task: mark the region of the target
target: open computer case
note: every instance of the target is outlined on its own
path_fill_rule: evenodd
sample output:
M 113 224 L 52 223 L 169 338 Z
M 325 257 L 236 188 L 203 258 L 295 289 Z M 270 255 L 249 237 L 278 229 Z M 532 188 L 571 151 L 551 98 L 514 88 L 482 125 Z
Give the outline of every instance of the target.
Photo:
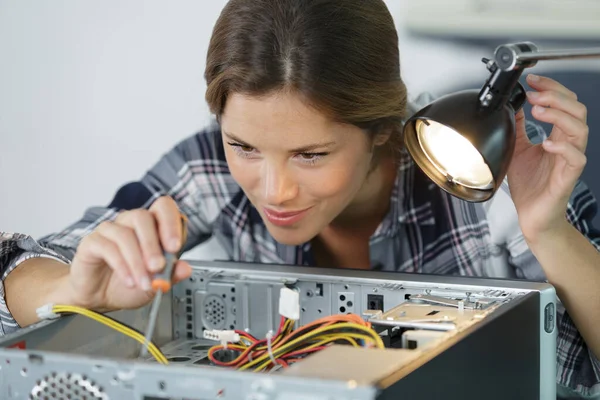
M 74 313 L 43 321 L 0 339 L 0 399 L 72 399 L 193 400 L 226 399 L 268 400 L 273 399 L 359 400 L 408 399 L 555 399 L 556 360 L 555 289 L 547 283 L 370 271 L 210 261 L 195 261 L 191 278 L 178 284 L 163 298 L 153 341 L 169 362 L 165 366 L 150 356 L 140 357 L 141 345 L 129 337 L 83 315 Z M 356 314 L 382 339 L 385 349 L 333 343 L 290 364 L 257 371 L 217 365 L 207 356 L 220 332 L 241 332 L 263 339 L 276 329 L 281 320 L 281 306 L 298 314 L 293 322 L 295 330 L 325 316 Z M 110 317 L 142 332 L 146 328 L 149 306 L 139 309 L 109 313 Z M 234 349 L 221 349 L 223 359 Z

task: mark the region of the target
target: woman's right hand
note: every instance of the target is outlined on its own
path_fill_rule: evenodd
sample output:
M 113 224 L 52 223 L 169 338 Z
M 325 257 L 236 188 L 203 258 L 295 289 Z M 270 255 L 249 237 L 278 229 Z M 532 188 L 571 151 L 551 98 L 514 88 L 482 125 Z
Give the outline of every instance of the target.
M 183 245 L 182 222 L 180 211 L 172 198 L 164 196 L 155 201 L 149 210 L 141 209 L 121 212 L 114 222 L 103 222 L 91 233 L 83 239 L 78 247 L 70 268 L 68 289 L 72 291 L 69 296 L 75 305 L 102 312 L 123 309 L 137 308 L 149 303 L 154 296 L 151 286 L 151 276 L 165 267 L 164 250 L 171 253 L 177 253 Z M 173 283 L 178 282 L 190 276 L 191 268 L 188 263 L 178 260 L 173 273 Z

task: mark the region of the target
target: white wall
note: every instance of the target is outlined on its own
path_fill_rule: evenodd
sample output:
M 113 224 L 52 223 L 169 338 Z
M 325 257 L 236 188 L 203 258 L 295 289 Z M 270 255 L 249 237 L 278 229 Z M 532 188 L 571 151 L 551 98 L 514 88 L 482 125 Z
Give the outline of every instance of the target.
M 205 84 L 203 78 L 205 56 L 211 29 L 226 0 L 197 1 L 130 0 L 90 1 L 66 0 L 41 1 L 27 0 L 0 0 L 0 231 L 16 231 L 38 236 L 57 230 L 80 217 L 87 206 L 107 204 L 118 187 L 127 181 L 136 179 L 176 142 L 200 129 L 210 117 L 204 101 Z M 486 72 L 479 60 L 492 54 L 490 48 L 464 47 L 408 37 L 401 26 L 402 4 L 397 0 L 389 0 L 388 4 L 397 21 L 401 39 L 400 47 L 403 75 L 412 93 L 428 90 L 440 90 L 455 83 L 458 77 L 485 78 Z
M 126 181 L 138 178 L 158 157 L 177 141 L 202 126 L 208 115 L 203 99 L 203 64 L 211 29 L 224 1 L 179 1 L 166 3 L 162 1 L 98 1 L 54 0 L 49 2 L 10 0 L 0 3 L 0 230 L 27 232 L 36 236 L 58 229 L 79 217 L 87 206 L 107 203 L 118 186 Z

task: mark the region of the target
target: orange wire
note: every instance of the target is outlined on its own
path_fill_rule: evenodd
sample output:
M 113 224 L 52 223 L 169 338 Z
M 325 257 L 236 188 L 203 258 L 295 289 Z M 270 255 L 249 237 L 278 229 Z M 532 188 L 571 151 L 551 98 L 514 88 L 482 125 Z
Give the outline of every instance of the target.
M 282 317 L 278 331 L 272 342 L 271 347 L 274 350 L 284 345 L 289 340 L 292 333 L 297 332 L 308 331 L 305 334 L 309 333 L 312 328 L 329 326 L 336 323 L 345 322 L 355 323 L 371 329 L 371 323 L 364 321 L 361 317 L 356 314 L 340 314 L 338 315 L 326 316 L 311 322 L 293 332 L 293 321 Z M 265 354 L 266 339 L 258 340 L 245 332 L 241 331 L 239 333 L 244 333 L 243 336 L 254 342 L 252 345 L 245 348 L 237 345 L 229 345 L 227 347 L 244 351 L 235 359 L 229 362 L 220 362 L 214 358 L 214 352 L 225 348 L 218 345 L 211 348 L 208 353 L 208 357 L 215 363 L 222 366 L 232 366 L 239 367 L 249 361 L 249 355 L 252 351 L 254 358 L 260 357 Z M 287 358 L 292 356 L 304 354 L 317 350 L 310 349 L 306 350 L 300 350 L 287 354 L 282 358 Z M 262 348 L 259 350 L 254 350 L 258 347 Z M 320 349 L 325 348 L 322 345 Z

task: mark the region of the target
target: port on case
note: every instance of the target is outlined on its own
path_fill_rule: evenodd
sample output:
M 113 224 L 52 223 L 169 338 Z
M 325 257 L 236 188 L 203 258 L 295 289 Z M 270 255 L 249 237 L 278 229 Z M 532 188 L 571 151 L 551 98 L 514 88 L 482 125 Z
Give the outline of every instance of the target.
M 323 297 L 324 294 L 323 289 L 323 284 L 321 283 L 316 283 L 316 285 L 315 296 L 319 297 Z
M 338 292 L 338 309 L 341 314 L 347 313 L 354 313 L 354 292 Z
M 369 294 L 367 296 L 367 301 L 368 309 L 371 310 L 379 310 L 384 311 L 384 300 L 383 295 L 379 295 Z

